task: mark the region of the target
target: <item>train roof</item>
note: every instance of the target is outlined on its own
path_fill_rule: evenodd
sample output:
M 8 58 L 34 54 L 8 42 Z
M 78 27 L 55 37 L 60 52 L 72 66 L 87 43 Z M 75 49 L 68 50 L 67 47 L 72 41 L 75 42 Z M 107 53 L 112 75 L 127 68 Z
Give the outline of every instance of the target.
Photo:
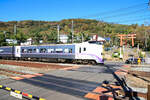
M 72 43 L 68 44 L 47 44 L 35 45 L 25 45 L 21 47 L 34 46 L 58 46 L 69 45 L 73 45 L 86 43 L 88 42 L 84 42 L 82 43 L 76 43 L 70 44 Z
M 66 45 L 70 45 L 83 44 L 89 44 L 87 43 L 94 44 L 101 44 L 97 41 L 89 41 L 80 43 L 75 43 L 71 44 L 73 43 L 67 44 L 48 44 L 34 45 L 22 45 L 21 47 L 35 46 L 59 46 Z M 0 48 L 7 48 L 8 47 L 8 48 L 13 46 L 2 46 Z

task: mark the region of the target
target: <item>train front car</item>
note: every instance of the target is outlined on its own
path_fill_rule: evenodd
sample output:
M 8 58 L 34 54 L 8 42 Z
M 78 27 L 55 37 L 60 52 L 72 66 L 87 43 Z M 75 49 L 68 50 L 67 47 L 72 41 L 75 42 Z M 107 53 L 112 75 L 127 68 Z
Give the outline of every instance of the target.
M 79 59 L 86 62 L 93 64 L 104 64 L 103 55 L 103 46 L 100 42 L 94 41 L 88 41 L 90 42 L 85 42 L 78 44 L 76 44 L 76 51 L 75 49 L 76 52 L 75 59 Z

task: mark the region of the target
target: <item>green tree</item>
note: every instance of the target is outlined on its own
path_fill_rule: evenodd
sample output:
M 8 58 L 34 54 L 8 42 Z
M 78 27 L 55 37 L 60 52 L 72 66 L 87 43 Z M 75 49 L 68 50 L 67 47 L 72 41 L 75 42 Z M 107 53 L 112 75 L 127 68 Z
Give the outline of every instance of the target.
M 16 39 L 18 42 L 18 44 L 25 42 L 29 37 L 25 34 L 21 32 L 18 32 L 16 35 Z
M 67 34 L 68 38 L 67 42 L 70 43 L 72 42 L 72 32 L 69 32 L 68 36 Z
M 51 43 L 57 43 L 57 32 L 56 31 L 52 31 L 50 34 L 47 34 L 47 41 Z
M 0 46 L 5 46 L 6 45 L 5 38 L 4 34 L 2 33 L 0 33 Z
M 42 34 L 38 32 L 34 32 L 36 33 L 32 33 L 31 37 L 32 37 L 34 45 L 35 44 L 39 44 L 39 41 L 42 40 Z

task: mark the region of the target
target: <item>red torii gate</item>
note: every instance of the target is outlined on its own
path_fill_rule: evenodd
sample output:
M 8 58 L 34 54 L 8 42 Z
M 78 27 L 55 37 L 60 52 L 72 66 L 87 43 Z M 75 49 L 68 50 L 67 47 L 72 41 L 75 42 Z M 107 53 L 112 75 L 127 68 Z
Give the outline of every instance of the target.
M 132 47 L 134 47 L 134 38 L 136 38 L 135 35 L 137 34 L 120 34 L 116 35 L 120 38 L 120 46 L 123 46 L 123 39 L 125 39 L 130 38 L 132 41 Z

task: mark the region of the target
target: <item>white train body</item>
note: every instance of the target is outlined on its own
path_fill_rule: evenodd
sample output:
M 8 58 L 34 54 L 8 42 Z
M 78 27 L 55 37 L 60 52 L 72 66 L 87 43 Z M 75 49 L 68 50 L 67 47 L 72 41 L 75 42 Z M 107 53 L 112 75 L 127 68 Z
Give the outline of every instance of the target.
M 75 54 L 75 59 L 89 60 L 93 60 L 97 62 L 98 63 L 103 63 L 103 52 L 102 54 L 103 50 L 103 45 L 94 44 L 90 44 L 87 42 L 83 42 L 85 43 L 77 44 L 76 43 Z
M 96 41 L 92 42 L 87 42 L 71 44 L 62 44 L 44 45 L 39 45 L 23 46 L 5 47 L 0 47 L 0 57 L 3 58 L 21 58 L 19 59 L 27 58 L 48 59 L 57 59 L 72 60 L 89 61 L 95 61 L 97 63 L 104 63 L 103 58 L 103 45 L 100 44 Z

